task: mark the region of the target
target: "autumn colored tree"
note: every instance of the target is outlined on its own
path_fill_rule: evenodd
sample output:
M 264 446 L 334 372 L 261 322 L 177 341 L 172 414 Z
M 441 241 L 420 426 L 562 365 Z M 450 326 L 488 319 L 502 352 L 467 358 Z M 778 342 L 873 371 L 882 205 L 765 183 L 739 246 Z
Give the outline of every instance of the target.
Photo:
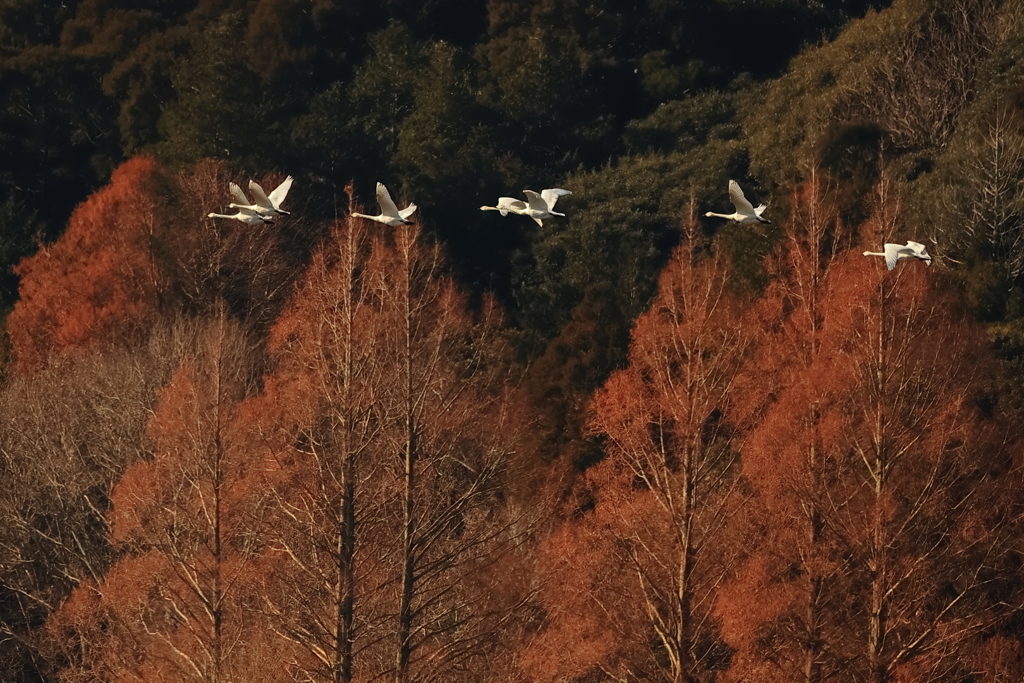
M 510 475 L 509 458 L 515 446 L 514 397 L 501 328 L 501 317 L 493 302 L 484 301 L 478 320 L 467 314 L 468 300 L 452 281 L 442 276 L 440 247 L 423 243 L 424 238 L 415 226 L 397 232 L 394 252 L 377 252 L 388 261 L 392 278 L 375 283 L 385 301 L 393 353 L 389 364 L 394 380 L 386 385 L 387 412 L 394 417 L 385 450 L 399 456 L 393 472 L 401 510 L 396 531 L 400 540 L 390 562 L 399 578 L 393 678 L 398 683 L 452 675 L 448 671 L 467 671 L 474 660 L 482 664 L 482 654 L 498 644 L 497 620 L 507 616 L 489 600 L 488 569 L 512 543 L 512 519 L 500 501 L 503 479 Z
M 157 272 L 148 248 L 158 219 L 156 189 L 162 181 L 160 171 L 151 159 L 139 157 L 124 163 L 112 176 L 110 185 L 98 192 L 76 210 L 65 233 L 59 241 L 22 262 L 15 271 L 21 277 L 20 298 L 8 321 L 13 352 L 19 364 L 27 368 L 39 366 L 50 353 L 113 343 L 122 339 L 140 339 L 156 314 L 158 287 Z
M 580 530 L 555 537 L 565 540 L 579 533 L 596 546 L 567 561 L 585 563 L 582 577 L 562 576 L 571 585 L 583 581 L 581 592 L 605 613 L 593 622 L 613 634 L 614 645 L 588 664 L 619 680 L 699 681 L 709 679 L 727 664 L 730 654 L 720 639 L 710 607 L 719 584 L 729 575 L 731 554 L 726 528 L 730 513 L 741 501 L 737 451 L 732 447 L 729 424 L 735 378 L 750 338 L 739 322 L 739 304 L 726 293 L 727 265 L 719 255 L 707 254 L 692 210 L 684 224 L 685 237 L 661 277 L 658 295 L 634 327 L 627 368 L 614 372 L 594 397 L 588 428 L 604 442 L 605 459 L 588 473 L 595 508 L 567 526 Z M 550 607 L 557 616 L 547 634 L 557 643 L 567 627 L 560 620 L 576 618 L 559 610 L 557 603 Z
M 263 396 L 251 403 L 252 423 L 261 423 L 270 479 L 278 497 L 275 528 L 266 561 L 270 562 L 266 609 L 279 633 L 296 645 L 294 666 L 314 680 L 340 681 L 385 676 L 401 681 L 470 675 L 500 643 L 500 622 L 510 616 L 491 567 L 515 545 L 510 506 L 501 500 L 515 439 L 516 414 L 500 316 L 490 302 L 475 316 L 466 297 L 446 273 L 439 246 L 430 244 L 416 226 L 400 226 L 388 234 L 350 217 L 335 226 L 273 332 L 272 350 L 280 360 Z
M 739 382 L 744 398 L 744 421 L 752 431 L 744 440 L 742 470 L 759 495 L 749 506 L 761 519 L 756 525 L 761 540 L 749 547 L 743 571 L 717 595 L 716 612 L 722 620 L 724 637 L 736 651 L 727 678 L 755 676 L 814 682 L 828 678 L 835 670 L 824 667 L 820 650 L 829 618 L 843 612 L 836 599 L 841 594 L 830 581 L 837 570 L 829 562 L 822 536 L 826 529 L 820 507 L 826 471 L 821 431 L 830 383 L 821 376 L 821 365 L 826 362 L 822 345 L 823 331 L 830 312 L 826 302 L 828 268 L 849 240 L 837 217 L 837 209 L 827 176 L 811 167 L 803 184 L 795 190 L 783 240 L 769 260 L 770 285 L 749 318 L 759 331 L 752 357 Z M 759 608 L 751 610 L 752 590 Z
M 243 328 L 223 314 L 199 324 L 184 322 L 182 362 L 161 396 L 147 429 L 154 451 L 153 458 L 137 462 L 122 476 L 112 496 L 111 538 L 122 557 L 104 576 L 82 582 L 68 602 L 49 620 L 47 628 L 54 653 L 67 661 L 59 676 L 63 680 L 160 680 L 216 682 L 251 676 L 264 662 L 256 658 L 261 649 L 245 634 L 254 622 L 241 613 L 255 583 L 247 571 L 254 547 L 252 503 L 244 494 L 247 469 L 246 451 L 234 448 L 230 425 L 236 405 L 254 389 L 255 346 Z
M 984 344 L 954 297 L 920 269 L 904 268 L 891 277 L 878 262 L 866 269 L 861 258 L 851 255 L 837 271 L 833 311 L 841 301 L 861 300 L 836 321 L 836 356 L 848 374 L 846 386 L 835 395 L 836 415 L 825 438 L 826 449 L 838 454 L 842 473 L 831 492 L 834 503 L 830 522 L 854 557 L 848 571 L 859 606 L 856 635 L 843 648 L 857 644 L 866 681 L 886 683 L 907 667 L 941 677 L 957 673 L 957 653 L 975 633 L 993 623 L 1003 609 L 992 579 L 1003 574 L 1012 554 L 1009 541 L 1016 533 L 1008 495 L 1015 487 L 1016 469 L 992 407 Z M 873 240 L 892 236 L 892 217 L 881 197 Z
M 247 408 L 246 419 L 260 423 L 262 437 L 276 455 L 276 473 L 272 476 L 278 513 L 271 544 L 284 563 L 279 567 L 286 590 L 270 590 L 263 598 L 279 632 L 307 653 L 297 664 L 319 680 L 352 681 L 354 657 L 363 638 L 356 608 L 357 589 L 367 582 L 366 567 L 357 567 L 357 547 L 363 547 L 362 534 L 373 534 L 374 507 L 357 484 L 373 479 L 379 466 L 373 462 L 371 449 L 380 432 L 378 394 L 381 381 L 374 359 L 377 333 L 369 289 L 363 285 L 370 244 L 369 223 L 351 217 L 333 227 L 329 243 L 317 251 L 290 304 L 272 330 L 270 351 L 279 358 L 277 370 L 268 380 L 263 396 Z
M 191 315 L 215 314 L 218 306 L 225 302 L 233 315 L 267 327 L 284 301 L 295 264 L 302 260 L 301 241 L 290 255 L 283 247 L 280 232 L 287 218 L 273 225 L 245 225 L 238 222 L 206 218 L 206 213 L 222 210 L 228 200 L 229 173 L 223 164 L 207 161 L 171 177 L 150 158 L 140 156 L 121 165 L 109 184 L 77 209 L 64 236 L 21 264 L 15 269 L 22 279 L 19 301 L 8 320 L 12 349 L 18 363 L 27 369 L 39 364 L 48 354 L 119 343 L 141 343 L 159 318 L 173 318 L 179 311 Z M 293 220 L 291 230 L 303 223 Z
M 874 683 L 917 677 L 942 680 L 962 674 L 962 657 L 976 645 L 975 636 L 1001 619 L 1008 591 L 1006 568 L 1012 560 L 1017 516 L 1011 495 L 1018 473 L 992 398 L 992 366 L 976 330 L 944 277 L 902 264 L 891 272 L 853 250 L 835 259 L 806 261 L 787 282 L 818 282 L 780 307 L 774 337 L 766 341 L 788 371 L 744 450 L 744 469 L 770 522 L 740 576 L 718 596 L 726 637 L 740 651 L 728 680 L 759 676 L 768 680 L 825 680 L 852 675 Z M 899 240 L 899 203 L 884 172 L 876 194 L 873 220 L 864 228 L 868 244 Z M 756 611 L 744 607 L 767 596 L 773 599 Z
M 126 469 L 145 454 L 145 426 L 153 407 L 155 390 L 169 377 L 173 356 L 165 336 L 157 335 L 143 351 L 112 350 L 83 352 L 72 358 L 52 358 L 29 375 L 12 374 L 0 392 L 0 469 L 7 484 L 0 493 L 0 581 L 2 588 L 0 667 L 15 680 L 36 680 L 51 666 L 41 651 L 37 628 L 77 585 L 100 580 L 115 558 L 107 537 L 110 490 Z

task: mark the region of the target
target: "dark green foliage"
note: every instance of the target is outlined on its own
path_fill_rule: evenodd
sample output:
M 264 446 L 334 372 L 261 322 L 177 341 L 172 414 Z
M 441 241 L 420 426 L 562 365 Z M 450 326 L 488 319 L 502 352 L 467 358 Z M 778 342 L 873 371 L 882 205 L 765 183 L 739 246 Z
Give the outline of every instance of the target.
M 525 243 L 521 230 L 495 242 L 471 206 L 530 186 L 554 186 L 581 165 L 596 169 L 623 152 L 685 150 L 707 138 L 733 139 L 739 134 L 742 103 L 706 90 L 725 87 L 742 70 L 761 78 L 777 71 L 804 42 L 815 42 L 873 3 L 848 3 L 827 10 L 789 1 L 738 4 L 724 1 L 706 5 L 655 0 L 432 1 L 389 0 L 368 5 L 331 0 L 163 0 L 140 4 L 116 0 L 84 0 L 57 2 L 0 1 L 0 94 L 4 94 L 1 174 L 5 206 L 20 208 L 6 220 L 23 245 L 41 225 L 44 241 L 58 235 L 72 208 L 105 181 L 114 166 L 130 155 L 146 152 L 185 166 L 203 157 L 225 158 L 251 173 L 304 170 L 313 177 L 310 209 L 328 218 L 333 211 L 331 185 L 386 179 L 446 217 L 437 227 L 467 278 L 510 299 L 510 253 Z M 774 33 L 771 51 L 756 40 L 720 41 L 723 30 Z M 709 118 L 673 143 L 665 139 L 708 114 Z M 655 120 L 636 126 L 662 102 L 670 106 Z M 674 107 L 698 94 L 693 106 Z
M 241 14 L 226 14 L 191 38 L 190 50 L 171 68 L 170 79 L 177 99 L 165 105 L 158 123 L 162 141 L 153 147 L 158 157 L 176 164 L 187 164 L 205 157 L 235 158 L 252 167 L 268 162 L 267 146 L 272 150 L 280 137 L 269 133 L 279 101 L 263 87 L 258 74 L 250 68 L 237 46 L 243 42 L 243 23 Z
M 72 17 L 80 1 L 54 0 L 3 0 L 0 4 L 0 48 L 5 56 L 33 46 L 44 45 L 55 45 L 59 39 L 64 22 Z
M 600 457 L 600 449 L 595 439 L 583 435 L 583 427 L 589 395 L 601 385 L 611 372 L 623 366 L 626 362 L 631 322 L 618 308 L 614 290 L 608 283 L 599 283 L 587 290 L 583 300 L 574 308 L 572 317 L 564 326 L 559 336 L 546 345 L 544 352 L 530 365 L 525 381 L 531 400 L 537 409 L 538 421 L 532 434 L 536 442 L 532 447 L 546 460 L 561 458 L 582 470 L 594 464 Z
M 885 130 L 873 123 L 837 125 L 827 132 L 821 141 L 816 155 L 821 167 L 838 180 L 837 200 L 841 217 L 847 225 L 858 225 L 868 218 L 870 207 L 868 199 L 879 178 L 879 171 L 883 163 L 888 137 Z

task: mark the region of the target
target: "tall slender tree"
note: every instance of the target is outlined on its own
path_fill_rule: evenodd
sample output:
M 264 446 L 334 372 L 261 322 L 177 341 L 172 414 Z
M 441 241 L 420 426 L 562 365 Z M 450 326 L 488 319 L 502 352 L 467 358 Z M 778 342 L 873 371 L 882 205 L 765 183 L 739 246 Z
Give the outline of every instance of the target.
M 378 329 L 365 283 L 371 234 L 366 222 L 352 217 L 335 224 L 328 243 L 316 254 L 291 303 L 272 330 L 271 350 L 280 360 L 248 419 L 261 422 L 266 442 L 272 445 L 277 465 L 273 475 L 277 523 L 271 540 L 287 590 L 266 592 L 266 605 L 280 633 L 306 654 L 297 661 L 315 680 L 352 681 L 355 659 L 364 638 L 356 606 L 357 594 L 367 581 L 365 564 L 357 565 L 363 535 L 372 534 L 375 517 L 361 484 L 374 478 L 379 467 L 370 456 L 382 429 L 378 403 L 381 380 L 376 345 Z
M 1002 618 L 1012 588 L 1000 580 L 1013 557 L 1017 520 L 1012 494 L 1018 473 L 994 399 L 992 360 L 950 283 L 920 263 L 902 263 L 892 272 L 850 250 L 821 269 L 815 334 L 803 333 L 804 353 L 794 354 L 786 328 L 808 318 L 809 297 L 791 300 L 771 341 L 788 377 L 744 450 L 745 468 L 770 519 L 781 519 L 754 549 L 742 579 L 727 588 L 719 600 L 729 641 L 742 644 L 729 680 L 740 680 L 756 671 L 767 680 L 830 680 L 852 675 L 860 680 L 882 683 L 906 677 L 948 681 L 964 673 L 964 657 L 976 644 L 976 636 Z M 883 171 L 865 237 L 869 245 L 897 239 L 900 229 L 898 201 Z M 771 609 L 741 614 L 743 603 L 768 594 L 781 597 Z
M 251 560 L 252 518 L 243 493 L 246 471 L 245 452 L 232 447 L 231 423 L 236 405 L 254 388 L 254 344 L 239 325 L 230 321 L 222 310 L 221 315 L 192 327 L 182 338 L 188 345 L 184 360 L 162 395 L 147 429 L 154 448 L 154 459 L 137 462 L 122 476 L 112 497 L 111 537 L 123 556 L 103 578 L 83 583 L 72 598 L 49 622 L 53 648 L 71 661 L 61 676 L 66 679 L 168 680 L 219 683 L 252 675 L 261 663 L 253 663 L 260 649 L 253 647 L 241 606 L 251 600 L 252 578 L 247 572 Z
M 820 372 L 826 357 L 823 331 L 831 316 L 827 302 L 827 271 L 850 240 L 840 224 L 827 177 L 813 167 L 795 193 L 782 244 L 769 260 L 770 285 L 750 317 L 760 333 L 752 359 L 742 379 L 750 432 L 743 441 L 743 472 L 759 496 L 751 507 L 765 519 L 779 520 L 772 524 L 760 523 L 761 540 L 751 547 L 743 572 L 717 596 L 717 609 L 727 641 L 738 650 L 727 673 L 730 680 L 755 675 L 816 683 L 837 672 L 833 661 L 830 666 L 822 652 L 830 614 L 842 613 L 834 563 L 829 557 L 823 509 L 828 456 L 823 450 L 822 426 L 829 404 L 830 377 Z M 752 593 L 758 594 L 759 609 L 750 609 Z M 765 601 L 767 591 L 777 596 Z
M 740 324 L 739 305 L 727 292 L 727 263 L 717 255 L 707 255 L 692 209 L 684 224 L 685 238 L 661 276 L 658 295 L 635 325 L 627 368 L 615 372 L 593 398 L 589 429 L 604 441 L 605 459 L 588 475 L 595 502 L 594 510 L 569 526 L 582 526 L 581 534 L 592 534 L 602 560 L 596 571 L 562 579 L 570 583 L 583 582 L 582 590 L 608 615 L 594 625 L 617 633 L 622 641 L 588 664 L 619 680 L 657 679 L 676 683 L 707 680 L 728 663 L 729 653 L 720 638 L 710 609 L 715 592 L 729 574 L 730 556 L 737 551 L 726 543 L 725 523 L 743 497 L 739 485 L 738 457 L 729 437 L 734 383 L 750 337 Z M 576 618 L 558 609 L 557 603 L 550 608 L 558 617 L 548 631 L 558 643 L 566 632 L 559 620 Z
M 416 226 L 401 226 L 387 234 L 351 218 L 337 224 L 273 332 L 272 351 L 280 359 L 263 395 L 252 403 L 252 422 L 263 426 L 270 476 L 278 497 L 276 531 L 268 557 L 273 565 L 266 605 L 279 633 L 295 645 L 294 663 L 313 680 L 347 680 L 374 676 L 423 681 L 464 676 L 500 646 L 501 625 L 516 602 L 514 592 L 497 589 L 493 565 L 517 544 L 516 513 L 503 497 L 516 443 L 517 402 L 501 318 L 491 301 L 474 314 L 466 297 L 447 273 L 439 245 L 431 244 Z

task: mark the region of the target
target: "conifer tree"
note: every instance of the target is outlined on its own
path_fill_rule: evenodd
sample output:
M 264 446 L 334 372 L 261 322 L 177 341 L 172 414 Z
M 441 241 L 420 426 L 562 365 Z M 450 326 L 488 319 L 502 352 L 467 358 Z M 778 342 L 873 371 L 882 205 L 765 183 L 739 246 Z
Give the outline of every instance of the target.
M 726 291 L 726 261 L 718 255 L 702 256 L 701 233 L 692 212 L 684 224 L 686 236 L 661 276 L 658 294 L 634 327 L 627 368 L 614 372 L 594 398 L 588 428 L 604 442 L 605 459 L 587 474 L 595 506 L 556 537 L 564 541 L 578 534 L 582 537 L 571 549 L 590 558 L 573 555 L 564 568 L 580 564 L 584 569 L 560 577 L 570 587 L 562 592 L 587 598 L 589 608 L 601 610 L 589 624 L 613 634 L 613 644 L 596 651 L 594 660 L 577 663 L 620 680 L 702 681 L 727 664 L 729 652 L 720 639 L 710 608 L 717 588 L 728 575 L 735 546 L 730 547 L 727 521 L 743 497 L 739 484 L 738 458 L 731 442 L 729 425 L 735 380 L 750 337 L 740 324 L 739 305 Z M 571 627 L 563 621 L 577 618 L 555 600 L 544 646 L 556 650 Z M 597 641 L 600 633 L 585 633 L 587 641 Z
M 519 542 L 512 523 L 520 516 L 502 498 L 511 469 L 518 416 L 500 316 L 490 301 L 477 314 L 446 271 L 440 249 L 411 225 L 383 233 L 352 217 L 336 225 L 274 331 L 271 348 L 280 360 L 263 396 L 252 402 L 251 420 L 262 425 L 271 481 L 277 496 L 266 609 L 278 631 L 295 646 L 294 665 L 316 680 L 342 681 L 377 675 L 403 681 L 469 677 L 500 644 L 501 625 L 517 599 L 497 586 L 493 566 Z

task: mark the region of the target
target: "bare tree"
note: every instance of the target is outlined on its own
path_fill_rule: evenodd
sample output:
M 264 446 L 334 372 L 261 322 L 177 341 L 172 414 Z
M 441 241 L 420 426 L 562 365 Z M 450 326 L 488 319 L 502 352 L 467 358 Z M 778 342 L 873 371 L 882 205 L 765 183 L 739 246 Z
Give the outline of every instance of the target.
M 229 427 L 238 403 L 255 389 L 253 378 L 260 357 L 250 336 L 222 310 L 220 315 L 205 323 L 181 321 L 175 356 L 182 358 L 147 425 L 147 441 L 152 444 L 153 457 L 138 461 L 121 476 L 111 497 L 110 538 L 119 552 L 119 559 L 104 573 L 79 586 L 48 624 L 51 652 L 70 661 L 60 672 L 64 680 L 87 680 L 93 677 L 219 683 L 243 676 L 247 653 L 240 606 L 252 583 L 248 570 L 252 552 L 247 545 L 252 522 L 242 484 L 245 477 L 244 453 L 233 447 Z
M 982 338 L 938 278 L 933 279 L 921 268 L 900 268 L 890 273 L 879 263 L 865 270 L 862 258 L 852 255 L 830 273 L 829 304 L 834 312 L 827 342 L 844 378 L 830 392 L 830 414 L 822 442 L 834 457 L 825 522 L 849 564 L 846 572 L 855 607 L 844 635 L 829 643 L 835 653 L 846 653 L 850 669 L 869 683 L 886 683 L 907 666 L 930 678 L 941 679 L 955 674 L 960 654 L 976 633 L 994 623 L 1004 609 L 993 588 L 1008 559 L 1015 522 L 1005 503 L 1015 475 L 1010 471 L 998 421 L 983 408 L 989 371 Z M 897 225 L 897 204 L 882 178 L 869 235 L 872 242 L 889 238 Z M 981 458 L 1003 460 L 1003 464 L 987 471 L 975 465 Z
M 927 4 L 919 17 L 908 23 L 907 27 L 869 69 L 870 87 L 846 96 L 839 108 L 839 115 L 846 121 L 874 120 L 890 133 L 894 142 L 902 148 L 944 144 L 955 129 L 957 117 L 969 103 L 974 92 L 976 72 L 980 63 L 990 53 L 998 29 L 999 3 L 988 0 L 941 0 Z
M 175 359 L 171 337 L 161 328 L 154 333 L 149 344 L 135 349 L 117 348 L 52 359 L 29 375 L 14 373 L 0 392 L 0 468 L 7 484 L 0 491 L 0 575 L 4 605 L 0 627 L 6 647 L 4 670 L 15 672 L 19 667 L 6 656 L 22 659 L 29 668 L 43 669 L 47 662 L 37 654 L 38 636 L 32 632 L 80 584 L 99 581 L 118 555 L 107 540 L 111 490 L 126 469 L 149 453 L 144 429 L 155 405 L 157 389 L 167 380 Z
M 942 238 L 957 258 L 973 254 L 984 259 L 1005 263 L 1010 277 L 1017 278 L 1024 272 L 1024 125 L 1024 113 L 1011 103 L 998 101 L 991 105 L 991 110 L 975 122 L 958 157 L 956 181 L 942 189 L 943 208 L 948 218 L 937 226 Z
M 512 607 L 494 587 L 494 564 L 515 545 L 514 516 L 502 498 L 516 441 L 514 388 L 498 310 L 488 301 L 477 314 L 446 272 L 441 252 L 414 227 L 400 227 L 391 235 L 351 218 L 338 223 L 272 334 L 271 349 L 281 358 L 263 397 L 273 417 L 265 434 L 274 465 L 271 475 L 279 499 L 273 546 L 277 559 L 266 606 L 280 634 L 296 646 L 295 664 L 309 680 L 342 680 L 378 676 L 421 681 L 464 677 L 499 646 L 503 621 L 510 618 Z
M 623 521 L 613 530 L 614 544 L 610 551 L 615 571 L 607 592 L 624 591 L 631 597 L 617 609 L 637 611 L 629 620 L 637 627 L 630 639 L 652 638 L 657 644 L 645 657 L 605 661 L 601 666 L 619 681 L 652 677 L 676 683 L 709 679 L 723 664 L 721 644 L 712 616 L 713 596 L 728 575 L 727 518 L 739 500 L 737 454 L 730 444 L 728 424 L 736 375 L 750 338 L 741 325 L 736 303 L 726 294 L 726 265 L 716 256 L 700 259 L 699 229 L 692 213 L 684 222 L 684 240 L 662 275 L 658 295 L 635 326 L 627 369 L 614 373 L 594 399 L 589 429 L 604 440 L 607 459 L 594 470 L 606 483 L 596 491 L 597 506 L 617 510 Z

